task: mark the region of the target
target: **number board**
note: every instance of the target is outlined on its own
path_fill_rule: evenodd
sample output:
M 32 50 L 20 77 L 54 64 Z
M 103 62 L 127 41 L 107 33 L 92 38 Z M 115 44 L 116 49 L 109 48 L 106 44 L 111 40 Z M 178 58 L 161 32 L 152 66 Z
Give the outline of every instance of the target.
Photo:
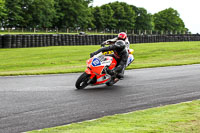
M 97 66 L 101 65 L 101 63 L 99 59 L 98 58 L 94 58 L 92 62 L 92 66 L 96 67 Z

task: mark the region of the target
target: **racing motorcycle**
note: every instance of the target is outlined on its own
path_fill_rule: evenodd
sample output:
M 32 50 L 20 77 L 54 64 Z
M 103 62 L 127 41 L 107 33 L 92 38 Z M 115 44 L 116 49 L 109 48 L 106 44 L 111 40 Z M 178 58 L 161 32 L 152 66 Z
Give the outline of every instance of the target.
M 112 70 L 116 67 L 117 63 L 117 61 L 112 57 L 107 54 L 113 53 L 111 52 L 113 51 L 110 51 L 102 53 L 103 52 L 101 52 L 93 57 L 86 61 L 87 67 L 87 68 L 84 73 L 83 72 L 77 80 L 75 85 L 77 89 L 83 89 L 89 85 L 97 85 L 106 84 L 107 86 L 111 86 L 116 83 L 114 80 L 116 77 L 116 75 L 115 74 L 111 76 L 107 72 L 108 69 Z M 133 54 L 134 50 L 133 49 L 129 49 L 129 55 L 126 66 L 130 65 L 134 60 L 134 58 Z

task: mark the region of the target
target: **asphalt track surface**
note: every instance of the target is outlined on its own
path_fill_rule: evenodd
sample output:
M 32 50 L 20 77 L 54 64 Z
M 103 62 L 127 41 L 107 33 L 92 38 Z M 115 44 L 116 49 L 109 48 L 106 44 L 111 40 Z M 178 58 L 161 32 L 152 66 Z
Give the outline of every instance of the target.
M 31 76 L 0 77 L 0 133 L 16 133 L 56 126 L 98 118 L 106 115 L 110 115 L 118 113 L 123 113 L 138 110 L 154 107 L 194 100 L 196 99 L 200 99 L 200 64 L 192 65 L 169 67 L 152 68 L 144 69 L 129 70 L 125 72 L 125 79 L 119 82 L 115 85 L 111 87 L 108 87 L 104 85 L 98 86 L 91 86 L 84 90 L 76 90 L 74 85 L 77 78 L 79 77 L 80 73 L 72 74 L 51 75 Z

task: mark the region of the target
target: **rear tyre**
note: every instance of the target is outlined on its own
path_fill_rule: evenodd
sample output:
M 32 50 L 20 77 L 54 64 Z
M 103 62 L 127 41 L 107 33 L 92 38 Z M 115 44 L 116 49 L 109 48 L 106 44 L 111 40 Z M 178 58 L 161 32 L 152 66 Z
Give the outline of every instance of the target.
M 75 85 L 77 89 L 83 89 L 89 85 L 88 82 L 90 78 L 90 74 L 89 76 L 88 74 L 84 72 L 78 79 L 79 80 L 77 80 Z

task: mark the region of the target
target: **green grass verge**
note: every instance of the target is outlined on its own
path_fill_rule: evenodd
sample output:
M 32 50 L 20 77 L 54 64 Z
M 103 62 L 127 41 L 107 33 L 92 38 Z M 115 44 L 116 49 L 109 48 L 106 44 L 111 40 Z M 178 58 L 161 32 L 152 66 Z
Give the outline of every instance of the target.
M 90 53 L 95 51 L 101 47 L 93 45 L 91 46 L 59 46 L 49 47 L 27 48 L 20 48 L 4 49 L 0 49 L 0 76 L 13 75 L 48 74 L 66 73 L 77 72 L 81 72 L 85 70 L 86 66 L 86 61 L 89 57 Z M 172 66 L 179 65 L 196 64 L 200 64 L 200 42 L 170 42 L 166 43 L 160 43 L 138 44 L 130 45 L 135 51 L 134 55 L 135 59 L 134 63 L 130 65 L 127 69 L 145 68 L 152 67 Z
M 200 100 L 199 100 L 191 102 L 178 104 L 174 105 L 170 105 L 157 108 L 153 108 L 145 110 L 139 111 L 134 112 L 126 114 L 119 114 L 111 116 L 107 116 L 96 120 L 91 121 L 87 121 L 80 123 L 76 123 L 68 125 L 56 127 L 35 131 L 29 132 L 32 133 L 199 133 L 200 131 Z

